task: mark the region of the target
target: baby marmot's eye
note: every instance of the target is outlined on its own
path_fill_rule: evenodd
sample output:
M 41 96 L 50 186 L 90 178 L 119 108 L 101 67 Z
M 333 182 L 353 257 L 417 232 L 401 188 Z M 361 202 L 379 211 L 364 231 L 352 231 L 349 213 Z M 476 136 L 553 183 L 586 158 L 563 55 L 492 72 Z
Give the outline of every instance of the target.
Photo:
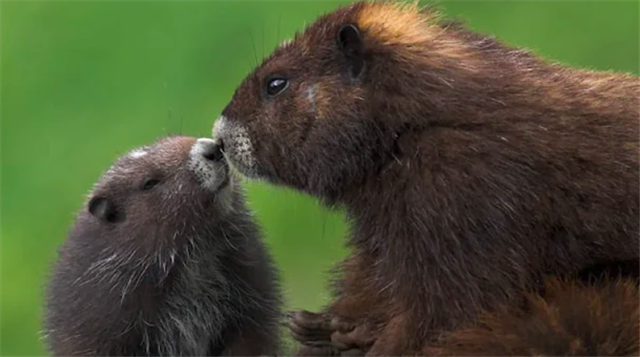
M 145 180 L 142 186 L 142 190 L 145 191 L 149 190 L 156 186 L 160 181 L 157 179 L 148 179 L 146 180 Z
M 275 96 L 279 94 L 285 90 L 288 86 L 288 80 L 282 77 L 273 77 L 267 81 L 267 86 L 266 90 L 268 95 L 271 96 Z

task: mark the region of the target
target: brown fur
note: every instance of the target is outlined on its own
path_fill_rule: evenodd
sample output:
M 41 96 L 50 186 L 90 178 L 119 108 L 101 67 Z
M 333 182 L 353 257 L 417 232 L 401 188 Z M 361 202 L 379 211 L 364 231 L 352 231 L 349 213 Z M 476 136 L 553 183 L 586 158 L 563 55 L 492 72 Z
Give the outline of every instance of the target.
M 481 311 L 522 302 L 524 291 L 541 289 L 541 278 L 548 273 L 566 277 L 595 265 L 631 261 L 631 275 L 638 269 L 639 110 L 640 82 L 635 76 L 566 68 L 472 32 L 459 25 L 439 23 L 438 16 L 409 5 L 357 2 L 321 17 L 287 45 L 280 47 L 238 87 L 214 133 L 224 145 L 227 158 L 240 172 L 301 190 L 346 209 L 353 231 L 348 243 L 353 252 L 342 266 L 343 277 L 335 299 L 322 315 L 304 314 L 293 320 L 293 334 L 308 345 L 334 344 L 347 348 L 356 339 L 372 355 L 415 354 L 442 332 L 455 329 L 471 321 Z M 265 92 L 265 87 L 274 74 L 288 79 L 288 87 L 274 97 Z M 359 38 L 343 28 L 350 23 L 359 30 Z
M 453 332 L 442 337 L 438 344 L 424 350 L 423 355 L 442 356 L 558 356 L 562 355 L 579 356 L 638 356 L 640 352 L 640 325 L 639 296 L 637 280 L 617 280 L 609 281 L 605 284 L 589 285 L 553 279 L 547 282 L 545 297 L 535 294 L 528 295 L 525 309 L 514 309 L 509 306 L 504 312 L 482 315 L 477 323 L 466 329 Z

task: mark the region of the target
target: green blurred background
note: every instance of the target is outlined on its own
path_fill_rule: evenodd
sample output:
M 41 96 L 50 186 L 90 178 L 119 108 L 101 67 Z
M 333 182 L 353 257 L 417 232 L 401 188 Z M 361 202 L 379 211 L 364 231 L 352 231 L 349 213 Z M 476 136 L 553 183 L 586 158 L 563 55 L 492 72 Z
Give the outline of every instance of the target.
M 231 96 L 235 87 L 262 56 L 320 14 L 338 6 L 341 2 L 235 1 L 1 1 L 1 15 L 1 283 L 1 355 L 45 355 L 39 336 L 42 292 L 48 268 L 90 186 L 117 156 L 168 133 L 183 133 L 195 136 L 208 136 L 214 120 Z M 639 74 L 639 5 L 637 1 L 446 1 L 439 3 L 445 13 L 466 20 L 471 27 L 567 64 L 601 70 L 619 70 Z M 316 200 L 285 189 L 247 182 L 251 207 L 256 210 L 282 274 L 288 307 L 317 309 L 329 300 L 326 287 L 327 271 L 346 254 L 343 245 L 346 230 L 342 214 L 321 208 Z

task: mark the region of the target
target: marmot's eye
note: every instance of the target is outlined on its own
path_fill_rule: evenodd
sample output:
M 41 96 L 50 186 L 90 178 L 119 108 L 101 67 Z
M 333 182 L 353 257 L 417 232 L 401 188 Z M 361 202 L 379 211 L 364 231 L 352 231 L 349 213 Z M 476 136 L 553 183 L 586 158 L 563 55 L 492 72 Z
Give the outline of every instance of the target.
M 142 190 L 145 191 L 149 190 L 156 186 L 160 181 L 157 179 L 148 179 L 143 183 L 142 188 Z
M 279 77 L 275 77 L 268 80 L 266 89 L 269 96 L 274 96 L 284 91 L 288 86 L 288 82 L 285 78 Z

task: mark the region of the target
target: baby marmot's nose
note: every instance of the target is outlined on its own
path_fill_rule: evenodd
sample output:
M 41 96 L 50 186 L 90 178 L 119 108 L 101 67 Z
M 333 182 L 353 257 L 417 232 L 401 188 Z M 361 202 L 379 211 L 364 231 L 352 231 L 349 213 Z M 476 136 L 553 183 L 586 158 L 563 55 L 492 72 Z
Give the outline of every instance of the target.
M 207 141 L 202 143 L 203 147 L 202 155 L 203 155 L 205 159 L 213 161 L 219 161 L 223 159 L 223 144 L 221 140 L 214 140 L 216 141 L 210 140 L 212 141 Z

